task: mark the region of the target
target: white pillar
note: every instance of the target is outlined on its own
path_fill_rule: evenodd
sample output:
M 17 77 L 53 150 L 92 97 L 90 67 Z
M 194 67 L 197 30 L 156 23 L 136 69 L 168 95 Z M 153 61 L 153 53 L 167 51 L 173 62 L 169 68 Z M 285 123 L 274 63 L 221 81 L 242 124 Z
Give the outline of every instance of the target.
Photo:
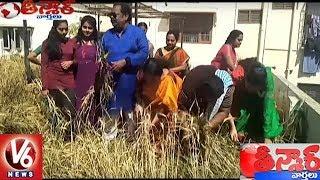
M 235 5 L 235 9 L 234 22 L 234 29 L 236 29 L 237 20 L 238 14 L 237 16 L 238 12 L 238 4 L 236 1 Z
M 262 18 L 259 32 L 258 49 L 257 55 L 258 61 L 263 63 L 264 48 L 265 44 L 266 30 L 268 18 L 269 5 L 270 3 L 266 2 L 268 3 L 263 2 L 261 6 L 262 12 Z
M 292 47 L 293 30 L 294 21 L 295 17 L 296 6 L 296 3 L 294 3 L 292 11 L 291 24 L 290 30 L 289 43 L 287 57 L 286 67 L 285 74 L 286 80 L 288 77 L 290 68 L 289 70 L 289 67 L 291 57 Z

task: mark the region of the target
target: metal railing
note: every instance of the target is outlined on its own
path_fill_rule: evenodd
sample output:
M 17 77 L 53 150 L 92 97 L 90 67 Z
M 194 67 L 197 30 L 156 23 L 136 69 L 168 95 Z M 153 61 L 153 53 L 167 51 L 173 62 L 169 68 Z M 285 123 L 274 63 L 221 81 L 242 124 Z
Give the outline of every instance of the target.
M 320 104 L 313 99 L 307 94 L 301 90 L 296 86 L 283 77 L 275 73 L 274 73 L 275 91 L 275 96 L 277 107 L 281 112 L 281 116 L 283 117 L 283 122 L 286 127 L 284 128 L 293 128 L 295 132 L 291 132 L 295 135 L 296 142 L 300 142 L 302 143 L 306 142 L 313 143 L 320 143 L 320 133 L 319 129 L 320 125 Z
M 188 43 L 211 43 L 212 34 L 210 33 L 184 33 L 183 36 L 183 42 Z

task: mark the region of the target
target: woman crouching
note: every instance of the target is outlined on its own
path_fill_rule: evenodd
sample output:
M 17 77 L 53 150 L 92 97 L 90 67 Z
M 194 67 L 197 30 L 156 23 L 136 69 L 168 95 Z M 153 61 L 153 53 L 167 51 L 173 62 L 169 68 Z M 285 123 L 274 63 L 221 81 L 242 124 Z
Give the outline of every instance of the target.
M 258 62 L 256 58 L 248 58 L 240 61 L 236 69 L 232 72 L 232 76 L 235 86 L 234 100 L 232 105 L 231 112 L 232 116 L 236 118 L 236 126 L 239 134 L 240 141 L 245 141 L 245 137 L 256 142 L 261 142 L 270 143 L 275 138 L 281 135 L 283 131 L 283 128 L 280 122 L 280 117 L 276 107 L 276 103 L 274 97 L 274 84 L 272 72 L 270 67 L 266 67 L 259 62 Z
M 166 130 L 171 126 L 172 128 L 172 114 L 178 111 L 178 106 L 177 104 L 178 96 L 180 92 L 182 84 L 182 79 L 177 75 L 173 72 L 167 69 L 163 69 L 159 61 L 153 58 L 149 58 L 145 64 L 143 68 L 143 74 L 142 78 L 139 82 L 138 88 L 136 92 L 137 103 L 135 108 L 136 116 L 138 117 L 142 115 L 144 109 L 151 109 L 152 129 L 152 133 L 154 136 L 154 141 L 156 145 L 156 151 L 160 151 L 160 144 L 162 135 L 166 136 Z M 162 129 L 161 125 L 164 125 Z

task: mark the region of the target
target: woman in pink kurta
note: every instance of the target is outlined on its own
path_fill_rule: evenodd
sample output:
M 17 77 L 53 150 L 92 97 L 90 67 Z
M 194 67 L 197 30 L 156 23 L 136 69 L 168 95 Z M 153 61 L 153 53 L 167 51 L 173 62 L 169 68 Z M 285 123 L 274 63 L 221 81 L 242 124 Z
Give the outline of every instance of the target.
M 89 105 L 85 106 L 84 100 L 88 94 L 90 89 L 94 90 L 96 75 L 99 69 L 98 59 L 100 54 L 98 43 L 98 32 L 96 26 L 96 21 L 94 17 L 88 15 L 81 18 L 81 24 L 79 28 L 77 36 L 75 37 L 76 41 L 75 58 L 77 66 L 77 72 L 75 78 L 76 86 L 75 90 L 76 98 L 76 109 L 81 118 L 89 118 L 90 122 L 96 123 L 95 116 L 96 104 Z M 96 95 L 98 92 L 93 93 Z
M 229 72 L 232 72 L 235 68 L 237 65 L 237 58 L 236 54 L 235 49 L 236 48 L 240 47 L 243 38 L 243 34 L 241 31 L 237 30 L 232 30 L 234 31 L 231 31 L 224 45 L 221 47 L 216 56 L 211 62 L 211 66 L 212 65 L 218 69 L 225 70 Z

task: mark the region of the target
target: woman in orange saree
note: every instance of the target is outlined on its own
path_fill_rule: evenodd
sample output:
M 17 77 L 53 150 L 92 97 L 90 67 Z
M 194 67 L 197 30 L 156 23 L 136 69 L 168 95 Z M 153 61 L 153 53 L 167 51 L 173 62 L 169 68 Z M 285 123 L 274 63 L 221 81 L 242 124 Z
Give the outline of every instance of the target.
M 183 79 L 188 72 L 189 70 L 189 63 L 188 63 L 190 58 L 188 54 L 181 48 L 176 46 L 177 42 L 179 39 L 179 33 L 171 30 L 170 29 L 167 33 L 166 38 L 166 42 L 167 46 L 158 49 L 155 54 L 155 58 L 160 60 L 162 67 L 170 70 L 177 74 L 179 77 Z
M 144 109 L 151 109 L 151 114 L 152 126 L 151 133 L 153 137 L 156 148 L 157 153 L 160 151 L 161 139 L 165 138 L 167 130 L 172 127 L 172 114 L 178 111 L 178 96 L 181 90 L 182 86 L 182 79 L 173 72 L 167 69 L 163 69 L 160 64 L 159 60 L 149 58 L 143 68 L 143 76 L 137 87 L 136 95 L 137 103 L 135 108 L 136 116 L 138 117 L 142 114 Z M 161 124 L 164 124 L 163 128 Z

